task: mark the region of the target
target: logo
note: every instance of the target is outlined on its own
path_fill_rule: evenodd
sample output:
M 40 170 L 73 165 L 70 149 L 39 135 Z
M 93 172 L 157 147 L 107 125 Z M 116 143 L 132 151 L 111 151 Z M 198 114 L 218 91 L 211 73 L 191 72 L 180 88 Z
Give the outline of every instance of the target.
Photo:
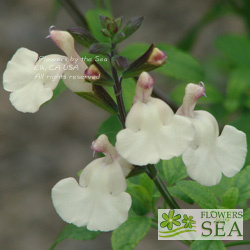
M 158 209 L 158 239 L 161 240 L 243 240 L 243 209 Z

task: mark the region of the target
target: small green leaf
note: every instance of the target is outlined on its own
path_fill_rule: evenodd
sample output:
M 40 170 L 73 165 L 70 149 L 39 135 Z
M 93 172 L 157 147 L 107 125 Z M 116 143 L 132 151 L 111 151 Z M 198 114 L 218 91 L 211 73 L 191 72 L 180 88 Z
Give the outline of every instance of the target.
M 144 18 L 142 17 L 134 17 L 133 19 L 132 17 L 121 31 L 124 35 L 125 36 L 121 36 L 119 35 L 120 33 L 117 34 L 119 38 L 118 40 L 116 36 L 115 35 L 114 40 L 118 43 L 119 43 L 126 39 L 130 36 L 135 32 L 138 30 L 142 23 Z
M 213 240 L 215 241 L 207 240 L 203 241 L 199 240 L 195 240 L 197 241 L 194 241 L 190 247 L 190 250 L 226 250 L 225 246 L 221 240 Z
M 164 176 L 169 186 L 172 186 L 179 181 L 187 177 L 188 175 L 186 171 L 186 168 L 182 160 L 181 156 L 179 157 L 175 157 L 170 160 L 163 160 L 158 163 L 157 166 L 158 169 L 161 168 L 163 169 Z
M 93 54 L 97 54 L 106 55 L 110 52 L 111 48 L 111 45 L 107 43 L 93 43 L 89 48 L 89 53 Z
M 82 27 L 74 27 L 67 30 L 70 32 L 70 33 L 74 38 L 77 42 L 85 47 L 89 48 L 91 44 L 100 42 L 89 32 L 89 31 Z
M 151 225 L 151 220 L 149 217 L 131 216 L 130 218 L 117 229 L 113 231 L 111 239 L 112 249 L 115 250 L 133 250 L 139 242 L 140 241 L 145 237 L 149 230 Z
M 142 186 L 137 184 L 133 184 L 131 181 L 127 180 L 127 192 L 131 195 L 132 199 L 132 208 L 134 212 L 138 215 L 144 215 L 150 212 L 152 203 L 152 197 L 148 192 L 146 188 Z
M 217 197 L 221 199 L 222 199 L 223 196 L 225 192 L 229 189 L 234 186 L 235 178 L 230 178 L 226 177 L 223 175 L 221 180 L 220 183 L 214 186 L 207 187 L 214 193 L 214 195 Z
M 185 193 L 193 200 L 202 208 L 207 209 L 212 209 L 216 208 L 219 203 L 212 191 L 209 188 L 209 187 L 204 186 L 194 181 L 181 181 L 177 183 L 177 187 L 182 191 Z
M 222 198 L 221 206 L 222 206 L 229 209 L 234 209 L 236 207 L 238 199 L 239 194 L 239 190 L 237 188 L 233 187 L 229 189 L 224 193 L 224 194 Z
M 114 146 L 116 141 L 116 136 L 117 134 L 122 128 L 121 124 L 117 116 L 111 115 L 113 116 L 111 116 L 100 125 L 102 126 L 99 127 L 97 135 L 100 136 L 98 135 L 104 134 L 108 136 L 110 143 L 112 143 Z
M 99 20 L 99 14 L 103 15 L 104 16 L 111 17 L 111 16 L 110 12 L 102 9 L 93 9 L 86 12 L 85 15 L 86 20 L 91 33 L 92 33 L 94 37 L 96 37 L 98 41 L 102 42 L 107 43 L 109 42 L 109 38 L 104 36 L 101 32 L 102 26 Z
M 140 185 L 144 187 L 147 191 L 150 196 L 152 196 L 154 192 L 154 185 L 153 181 L 149 178 L 147 174 L 143 173 L 145 174 L 141 174 L 140 177 Z
M 250 187 L 249 183 L 250 177 L 250 166 L 246 166 L 236 177 L 235 182 L 235 188 L 236 186 L 239 190 L 239 197 L 238 202 L 242 202 L 241 201 L 250 199 Z
M 223 35 L 216 40 L 215 44 L 218 49 L 229 59 L 234 63 L 241 66 L 248 67 L 250 66 L 250 41 L 247 37 L 235 35 Z
M 78 227 L 72 224 L 67 224 L 61 232 L 54 243 L 50 249 L 51 250 L 53 250 L 57 244 L 67 239 L 72 239 L 77 240 L 84 241 L 96 238 L 100 233 L 99 231 L 90 231 L 85 227 Z

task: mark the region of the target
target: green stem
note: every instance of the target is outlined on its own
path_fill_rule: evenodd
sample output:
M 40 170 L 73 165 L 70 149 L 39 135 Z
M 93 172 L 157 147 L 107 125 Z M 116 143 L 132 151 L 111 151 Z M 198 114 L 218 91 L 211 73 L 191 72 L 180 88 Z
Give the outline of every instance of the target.
M 227 247 L 239 245 L 250 244 L 250 240 L 245 240 L 247 241 L 239 241 L 227 243 L 225 243 L 226 248 Z
M 155 165 L 149 164 L 147 167 L 148 172 L 147 172 L 149 176 L 154 182 L 157 188 L 163 197 L 164 199 L 171 209 L 177 209 L 181 208 L 179 206 L 174 199 L 170 194 L 164 184 L 159 175 L 159 173 Z
M 113 66 L 112 63 L 112 59 L 115 55 L 116 52 L 115 51 L 116 44 L 112 43 L 111 46 L 111 53 L 108 55 L 111 67 L 111 70 L 113 78 L 115 83 L 113 89 L 114 87 L 114 90 L 117 102 L 119 114 L 119 118 L 123 127 L 124 128 L 125 128 L 126 112 L 123 100 L 122 87 L 122 77 L 119 79 L 117 71 Z
M 88 27 L 87 22 L 85 18 L 79 10 L 75 4 L 72 0 L 59 0 L 61 4 L 68 13 L 72 18 L 75 22 L 76 24 L 84 27 L 88 29 Z

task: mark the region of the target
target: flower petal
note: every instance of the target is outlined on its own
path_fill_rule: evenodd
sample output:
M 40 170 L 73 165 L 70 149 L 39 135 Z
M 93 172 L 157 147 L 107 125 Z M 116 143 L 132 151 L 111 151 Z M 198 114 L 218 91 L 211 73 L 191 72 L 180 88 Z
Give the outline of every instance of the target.
M 125 178 L 119 165 L 115 160 L 111 165 L 106 165 L 105 159 L 101 158 L 90 163 L 82 172 L 80 178 L 80 186 L 73 178 L 69 178 L 62 180 L 56 184 L 52 190 L 52 197 L 53 203 L 57 212 L 61 217 L 64 220 L 69 223 L 72 223 L 78 226 L 84 226 L 87 225 L 88 230 L 101 231 L 108 231 L 113 230 L 120 226 L 123 222 L 127 220 L 128 215 L 128 211 L 131 205 L 131 199 L 130 195 L 124 192 L 126 187 Z
M 51 54 L 44 57 L 39 60 L 36 64 L 35 69 L 35 74 L 36 72 L 35 78 L 39 78 L 37 74 L 42 74 L 41 81 L 42 81 L 45 88 L 49 88 L 53 90 L 57 87 L 58 83 L 61 78 L 63 73 L 67 67 L 67 61 L 68 61 L 67 57 L 55 54 Z
M 4 89 L 7 91 L 14 91 L 19 89 L 23 87 L 29 82 L 34 79 L 35 74 L 34 70 L 34 66 L 36 62 L 38 59 L 38 54 L 35 52 L 25 48 L 19 48 L 8 63 L 5 71 L 3 75 L 3 81 Z
M 150 98 L 150 101 L 146 103 L 139 101 L 133 105 L 126 119 L 126 128 L 118 133 L 116 147 L 119 154 L 129 162 L 138 165 L 145 165 L 149 163 L 153 164 L 157 163 L 160 159 L 168 160 L 183 153 L 193 139 L 193 128 L 190 121 L 186 118 L 178 115 L 173 115 L 173 111 L 161 100 L 154 98 Z
M 217 137 L 218 133 L 218 126 L 213 116 L 207 112 L 203 111 L 194 111 L 194 118 L 190 118 L 196 130 L 196 135 L 191 147 L 186 150 L 183 155 L 183 160 L 187 168 L 187 171 L 190 177 L 203 185 L 211 186 L 219 183 L 223 172 L 226 176 L 231 177 L 240 171 L 244 163 L 246 154 L 246 138 L 245 134 L 230 126 L 225 126 L 225 127 L 220 137 Z
M 10 100 L 13 106 L 19 111 L 24 112 L 28 112 L 33 113 L 39 110 L 40 106 L 47 101 L 51 99 L 53 95 L 53 91 L 49 88 L 45 88 L 40 80 L 33 80 L 25 86 L 20 89 L 15 91 L 10 94 Z
M 220 165 L 220 169 L 224 175 L 228 177 L 232 177 L 240 171 L 244 164 L 247 151 L 247 149 L 246 134 L 229 125 L 226 125 L 223 130 L 220 137 L 218 137 L 217 142 L 217 148 L 216 153 L 218 161 Z

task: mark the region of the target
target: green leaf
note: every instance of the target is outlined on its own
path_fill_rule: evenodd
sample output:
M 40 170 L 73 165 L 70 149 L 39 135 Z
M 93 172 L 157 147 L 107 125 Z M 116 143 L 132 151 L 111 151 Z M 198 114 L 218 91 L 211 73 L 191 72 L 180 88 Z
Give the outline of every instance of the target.
M 167 59 L 166 63 L 161 67 L 156 70 L 158 72 L 167 76 L 173 77 L 173 78 L 190 82 L 194 82 L 203 81 L 204 79 L 204 74 L 203 69 L 199 62 L 193 57 L 189 54 L 180 50 L 177 48 L 171 45 L 165 44 L 159 44 L 155 47 L 157 47 L 165 52 L 168 58 Z
M 136 184 L 134 184 L 128 180 L 127 181 L 127 192 L 131 195 L 132 201 L 132 208 L 134 212 L 138 215 L 144 215 L 150 212 L 152 203 L 152 195 L 149 194 L 146 188 L 140 185 Z
M 218 90 L 218 89 L 211 84 L 207 83 L 205 83 L 206 92 L 207 98 L 205 97 L 200 98 L 199 100 L 199 104 L 211 104 L 220 103 L 220 106 L 223 100 L 223 96 L 222 95 Z M 172 99 L 181 106 L 183 99 L 185 91 L 186 83 L 182 83 L 184 84 L 178 84 L 180 85 L 176 86 L 174 90 L 171 94 Z
M 246 220 L 250 220 L 250 208 L 249 208 L 243 211 L 243 220 L 245 221 Z
M 220 183 L 214 186 L 207 187 L 214 193 L 214 195 L 217 197 L 221 199 L 222 199 L 222 198 L 226 191 L 232 187 L 234 187 L 235 178 L 230 178 L 226 177 L 223 175 L 221 180 Z
M 221 240 L 217 240 L 211 241 L 207 240 L 203 241 L 199 240 L 195 240 L 197 241 L 194 241 L 190 247 L 190 250 L 226 250 L 225 246 Z
M 239 108 L 244 102 L 245 99 L 247 99 L 247 98 L 243 98 L 243 94 L 247 91 L 250 91 L 250 73 L 249 69 L 239 68 L 231 72 L 230 76 L 229 77 L 229 82 L 227 88 L 227 98 L 225 103 L 225 107 L 226 107 L 228 111 L 232 112 Z
M 100 233 L 99 231 L 90 231 L 85 227 L 78 227 L 72 224 L 67 224 L 61 232 L 54 243 L 50 249 L 51 250 L 53 250 L 57 244 L 67 239 L 71 239 L 84 241 L 96 238 Z
M 222 206 L 229 209 L 234 209 L 236 207 L 238 199 L 239 193 L 239 192 L 238 188 L 233 187 L 229 189 L 228 189 L 224 194 L 222 198 L 221 206 Z
M 112 249 L 115 250 L 133 250 L 139 242 L 140 241 L 145 237 L 149 230 L 151 225 L 151 219 L 147 217 L 133 216 L 130 217 L 130 218 L 117 229 L 113 231 L 111 239 Z
M 248 200 L 250 197 L 250 187 L 249 183 L 250 177 L 250 166 L 247 166 L 237 175 L 235 181 L 235 185 L 239 190 L 239 197 L 238 202 L 240 202 L 244 200 Z
M 89 51 L 89 53 L 93 54 L 97 54 L 106 55 L 109 53 L 111 49 L 111 45 L 107 43 L 94 43 L 90 46 Z
M 173 187 L 168 187 L 168 191 L 169 191 L 171 195 L 189 204 L 193 204 L 194 202 L 194 200 L 193 200 L 185 193 L 177 186 L 171 186 Z
M 99 14 L 103 15 L 104 16 L 111 17 L 111 16 L 110 12 L 102 9 L 93 9 L 91 10 L 90 10 L 85 13 L 85 17 L 89 28 L 94 37 L 96 37 L 98 41 L 102 42 L 107 43 L 109 42 L 109 38 L 104 36 L 101 32 L 102 26 L 99 20 Z
M 247 37 L 235 35 L 224 35 L 220 37 L 215 41 L 215 43 L 216 47 L 229 59 L 234 63 L 238 65 L 243 66 L 249 67 L 250 65 L 250 41 Z
M 82 27 L 75 27 L 68 29 L 68 30 L 73 37 L 77 42 L 85 47 L 89 48 L 91 44 L 100 42 L 88 31 L 88 30 Z
M 158 163 L 157 166 L 158 169 L 161 168 L 163 169 L 164 176 L 169 186 L 172 186 L 179 181 L 187 177 L 188 175 L 186 171 L 186 168 L 182 160 L 181 156 L 179 157 L 175 157 L 170 160 L 163 160 Z
M 115 42 L 119 43 L 126 39 L 139 29 L 143 21 L 143 17 L 132 17 L 128 22 L 118 35 L 114 37 Z M 124 37 L 123 35 L 121 36 L 120 34 L 124 34 Z
M 207 209 L 212 209 L 216 208 L 219 203 L 212 191 L 207 187 L 200 184 L 194 181 L 181 181 L 177 183 L 177 187 L 186 194 L 193 200 L 202 208 Z
M 106 120 L 102 123 L 98 130 L 97 134 L 98 136 L 102 134 L 104 134 L 108 136 L 110 142 L 114 145 L 115 145 L 116 140 L 116 136 L 117 134 L 122 128 L 121 124 L 117 116 L 112 115 Z
M 150 196 L 152 196 L 154 193 L 154 184 L 152 180 L 151 180 L 147 174 L 144 173 L 140 175 L 140 185 L 144 187 L 147 191 Z

